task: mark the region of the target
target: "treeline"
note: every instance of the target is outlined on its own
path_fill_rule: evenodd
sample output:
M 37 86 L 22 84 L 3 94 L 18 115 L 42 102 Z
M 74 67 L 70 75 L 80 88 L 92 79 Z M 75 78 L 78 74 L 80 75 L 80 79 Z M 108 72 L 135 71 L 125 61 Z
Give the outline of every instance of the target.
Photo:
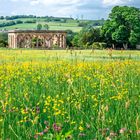
M 36 16 L 32 15 L 16 15 L 14 16 L 7 16 L 3 17 L 5 16 L 0 16 L 0 19 L 13 20 L 23 18 L 36 18 Z
M 17 24 L 30 23 L 36 23 L 36 20 L 29 20 L 25 21 L 19 20 L 15 20 L 17 21 L 9 21 L 1 23 L 0 22 L 0 27 L 12 26 Z
M 23 18 L 21 19 L 26 18 L 39 18 L 37 19 L 43 18 L 49 21 L 57 21 L 70 20 L 75 20 L 72 18 L 59 17 L 47 16 L 42 16 L 28 15 L 16 15 L 14 16 L 0 16 L 1 21 L 2 20 L 4 19 L 7 20 L 12 20 L 19 19 Z
M 99 49 L 108 48 L 119 49 L 123 48 L 124 49 L 135 49 L 136 47 L 136 45 L 140 44 L 140 9 L 134 7 L 122 6 L 117 6 L 115 7 L 114 7 L 109 15 L 109 16 L 108 20 L 106 20 L 102 27 L 96 28 L 92 27 L 94 26 L 87 25 L 83 30 L 78 33 L 74 33 L 69 31 L 67 37 L 67 43 L 69 47 L 73 47 Z
M 80 20 L 82 21 L 78 21 L 78 25 L 79 27 L 83 27 L 92 26 L 90 27 L 95 26 L 103 26 L 105 22 L 105 20 L 103 19 L 99 20 L 98 20 L 84 21 Z
M 105 20 L 104 19 L 98 20 L 82 20 L 71 18 L 60 17 L 46 16 L 41 17 L 32 15 L 17 15 L 13 16 L 0 16 L 1 21 L 2 20 L 6 19 L 4 20 L 7 20 L 6 22 L 2 23 L 1 23 L 0 27 L 10 26 L 13 25 L 23 23 L 31 23 L 36 23 L 36 21 L 53 22 L 57 22 L 61 23 L 74 22 L 78 23 L 78 26 L 81 27 L 86 27 L 87 25 L 96 26 L 101 26 L 103 25 Z M 13 21 L 15 22 L 10 22 L 10 21 L 9 20 Z M 27 20 L 24 20 L 24 22 L 23 21 L 23 19 L 25 19 Z M 18 19 L 18 21 L 15 21 L 16 20 Z M 9 21 L 8 23 L 7 21 L 8 21 Z

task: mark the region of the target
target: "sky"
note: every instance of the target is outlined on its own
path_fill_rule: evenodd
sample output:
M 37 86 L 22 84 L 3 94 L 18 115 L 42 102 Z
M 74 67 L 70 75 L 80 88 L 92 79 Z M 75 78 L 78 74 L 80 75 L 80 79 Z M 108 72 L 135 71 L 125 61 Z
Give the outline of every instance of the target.
M 2 16 L 21 15 L 28 15 L 47 16 L 66 17 L 70 17 L 82 19 L 99 19 L 104 18 L 106 19 L 112 8 L 113 7 L 117 5 L 122 5 L 133 6 L 139 8 L 140 8 L 140 0 L 1 0 L 0 7 L 0 15 Z

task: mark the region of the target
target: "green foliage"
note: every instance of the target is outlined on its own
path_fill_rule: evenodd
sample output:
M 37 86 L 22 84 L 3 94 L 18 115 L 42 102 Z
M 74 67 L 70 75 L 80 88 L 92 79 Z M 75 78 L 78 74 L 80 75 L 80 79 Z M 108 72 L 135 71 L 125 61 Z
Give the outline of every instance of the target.
M 8 34 L 6 33 L 0 33 L 0 47 L 6 47 L 8 44 Z
M 17 19 L 16 24 L 22 24 L 24 22 L 20 20 L 18 20 Z
M 17 23 L 14 21 L 8 21 L 10 22 L 6 22 L 0 23 L 0 27 L 3 27 L 15 25 Z
M 103 36 L 105 41 L 109 44 L 116 44 L 116 45 L 121 43 L 127 50 L 128 44 L 133 45 L 135 45 L 139 43 L 140 41 L 140 10 L 137 8 L 125 6 L 117 6 L 113 8 L 111 13 L 109 15 L 109 20 L 106 21 L 102 28 L 102 36 Z
M 66 43 L 69 48 L 73 46 L 72 41 L 74 37 L 74 35 L 77 33 L 75 33 L 71 30 L 66 30 L 67 34 L 66 39 Z
M 94 42 L 92 45 L 92 49 L 100 49 L 101 50 L 107 47 L 107 44 L 103 42 Z
M 47 24 L 45 24 L 44 27 L 46 30 L 49 30 L 49 25 Z
M 99 42 L 101 41 L 101 37 L 100 28 L 94 28 L 91 26 L 87 26 L 87 27 L 82 29 L 79 33 L 74 36 L 73 42 L 74 46 L 79 47 L 77 46 L 88 48 L 87 44 L 88 46 L 89 44 L 89 46 L 93 44 L 93 42 Z
M 140 43 L 139 41 L 139 37 L 138 34 L 133 31 L 131 31 L 129 41 L 131 44 L 132 45 L 137 45 L 135 44 Z
M 23 22 L 25 23 L 36 23 L 36 20 L 27 20 L 25 21 Z
M 80 27 L 85 27 L 89 24 L 86 22 L 79 22 L 78 25 Z
M 112 38 L 113 40 L 119 43 L 127 43 L 128 41 L 129 35 L 128 34 L 128 30 L 126 26 L 122 25 L 120 25 L 115 31 L 114 33 L 113 31 Z
M 42 28 L 42 24 L 38 24 L 37 26 L 37 30 L 41 30 Z
M 79 38 L 79 34 L 77 33 L 72 40 L 72 45 L 75 47 L 80 47 Z

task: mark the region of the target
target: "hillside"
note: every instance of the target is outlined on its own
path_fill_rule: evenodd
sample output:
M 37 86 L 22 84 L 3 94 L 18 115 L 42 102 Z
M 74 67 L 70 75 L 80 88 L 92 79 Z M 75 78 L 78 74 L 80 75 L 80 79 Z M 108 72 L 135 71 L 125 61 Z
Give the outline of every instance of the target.
M 78 32 L 85 26 L 89 24 L 92 24 L 94 26 L 99 26 L 104 23 L 102 22 L 104 21 L 96 20 L 80 20 L 71 18 L 51 17 L 43 17 L 25 16 L 13 16 L 11 17 L 0 17 L 0 30 L 2 31 L 6 30 L 21 29 L 37 29 L 37 25 L 40 24 L 42 25 L 42 29 L 45 29 L 44 25 L 47 24 L 49 26 L 49 30 L 72 30 L 74 32 Z

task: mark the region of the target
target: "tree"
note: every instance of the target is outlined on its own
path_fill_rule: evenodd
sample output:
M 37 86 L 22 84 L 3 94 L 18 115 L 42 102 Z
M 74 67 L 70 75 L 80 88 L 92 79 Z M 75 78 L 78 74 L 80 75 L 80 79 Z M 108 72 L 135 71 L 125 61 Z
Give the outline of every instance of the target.
M 72 46 L 76 47 L 80 47 L 80 42 L 79 44 L 80 37 L 79 39 L 79 34 L 77 33 L 72 40 Z
M 111 10 L 113 11 L 109 14 L 109 18 L 105 23 L 102 28 L 102 34 L 107 42 L 114 45 L 121 44 L 126 50 L 128 47 L 129 44 L 130 46 L 138 44 L 140 41 L 140 10 L 138 8 L 125 6 L 116 6 Z
M 107 43 L 110 48 L 112 46 L 114 49 L 114 44 L 116 43 L 112 38 L 112 31 L 113 33 L 115 29 L 114 25 L 115 26 L 112 21 L 108 20 L 107 20 L 104 25 L 103 27 L 102 25 L 101 31 L 101 35 L 103 39 L 103 41 Z
M 112 38 L 112 39 L 119 43 L 122 43 L 124 48 L 127 49 L 128 40 L 129 36 L 129 32 L 126 26 L 122 25 L 120 25 L 115 31 L 114 33 L 113 31 Z
M 20 20 L 18 20 L 17 19 L 16 24 L 22 24 L 24 22 Z
M 88 26 L 84 28 L 77 34 L 76 33 L 72 41 L 73 46 L 80 47 L 89 48 L 94 42 L 98 42 L 102 41 L 101 39 L 101 35 L 100 28 L 95 28 L 92 26 L 88 25 Z
M 67 34 L 66 38 L 66 42 L 68 47 L 72 47 L 73 46 L 72 41 L 74 37 L 74 35 L 77 33 L 74 33 L 74 32 L 70 30 L 66 30 Z
M 42 29 L 42 25 L 40 24 L 37 25 L 37 30 L 41 30 Z
M 6 33 L 0 33 L 0 47 L 6 47 L 8 44 L 8 34 Z
M 4 18 L 4 16 L 0 16 L 0 19 L 3 20 Z
M 46 30 L 49 30 L 49 25 L 47 24 L 45 24 L 44 27 Z

